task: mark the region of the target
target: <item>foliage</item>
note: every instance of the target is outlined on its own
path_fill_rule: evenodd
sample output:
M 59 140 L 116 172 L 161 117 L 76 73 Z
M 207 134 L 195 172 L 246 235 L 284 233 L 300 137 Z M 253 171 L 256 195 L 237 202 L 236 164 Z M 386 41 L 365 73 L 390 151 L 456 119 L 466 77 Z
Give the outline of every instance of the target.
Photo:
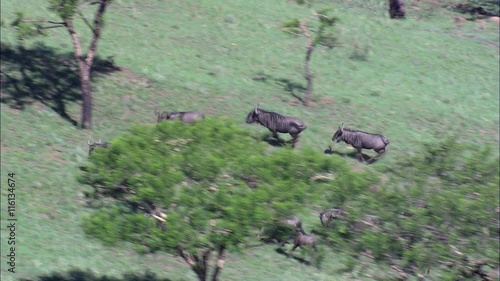
M 50 2 L 49 9 L 55 12 L 59 17 L 65 21 L 67 21 L 72 20 L 72 19 L 77 12 L 78 4 L 79 4 L 79 0 L 49 0 L 49 4 Z
M 316 11 L 316 16 L 320 24 L 316 33 L 315 40 L 314 38 L 313 45 L 315 46 L 318 44 L 332 48 L 338 45 L 338 39 L 334 28 L 335 24 L 339 21 L 338 17 L 330 15 L 334 10 L 330 7 L 326 8 Z
M 334 25 L 339 21 L 338 17 L 331 15 L 334 9 L 330 7 L 326 7 L 314 12 L 312 16 L 304 18 L 291 18 L 282 22 L 281 27 L 284 32 L 296 35 L 305 35 L 306 37 L 313 36 L 312 46 L 316 46 L 319 44 L 332 48 L 334 47 L 338 39 L 335 33 Z M 314 22 L 319 23 L 315 26 Z M 304 25 L 307 29 L 302 28 Z
M 135 126 L 128 133 L 112 140 L 110 148 L 97 150 L 90 157 L 91 163 L 81 177 L 81 182 L 95 187 L 92 198 L 111 197 L 117 199 L 114 204 L 109 203 L 84 220 L 83 225 L 86 232 L 110 244 L 120 241 L 128 241 L 146 247 L 146 251 L 168 251 L 174 253 L 181 250 L 196 254 L 207 249 L 214 250 L 221 246 L 230 250 L 241 250 L 241 245 L 248 239 L 256 238 L 259 229 L 275 226 L 277 221 L 291 216 L 319 204 L 325 205 L 327 200 L 339 192 L 350 198 L 370 185 L 369 173 L 353 173 L 338 157 L 326 157 L 311 149 L 305 148 L 299 152 L 287 149 L 279 150 L 269 155 L 265 151 L 264 146 L 252 138 L 249 133 L 228 120 L 209 118 L 191 126 L 178 122 L 163 122 L 156 126 Z M 166 232 L 156 227 L 153 219 L 143 215 L 154 214 L 157 209 L 166 214 Z M 333 172 L 336 176 L 329 182 L 314 181 L 314 175 Z M 316 265 L 321 261 L 321 255 L 314 257 Z
M 15 28 L 17 32 L 16 33 L 19 40 L 27 39 L 28 38 L 41 35 L 45 35 L 45 34 L 40 23 L 27 23 L 24 18 L 25 17 L 23 13 L 21 12 L 16 12 L 15 14 L 16 18 L 12 21 L 10 25 Z
M 334 145 L 348 163 L 359 168 L 385 171 L 409 156 L 421 153 L 421 141 L 434 141 L 436 131 L 460 134 L 460 140 L 479 146 L 486 144 L 494 145 L 493 154 L 498 154 L 498 48 L 487 44 L 498 43 L 498 25 L 488 21 L 486 29 L 477 29 L 474 22 L 466 22 L 463 29 L 449 29 L 455 24 L 448 11 L 435 7 L 433 17 L 402 22 L 388 22 L 385 1 L 363 0 L 336 1 L 335 6 L 342 12 L 341 39 L 346 44 L 332 52 L 321 52 L 312 61 L 318 83 L 315 88 L 316 102 L 309 108 L 296 107 L 283 86 L 274 82 L 282 77 L 301 86 L 300 57 L 305 49 L 300 39 L 285 40 L 287 36 L 278 29 L 277 10 L 283 19 L 304 16 L 305 9 L 282 1 L 226 1 L 186 0 L 167 6 L 164 1 L 115 1 L 103 39 L 98 49 L 103 58 L 113 56 L 117 64 L 125 70 L 98 77 L 93 73 L 95 131 L 77 130 L 42 99 L 46 93 L 59 92 L 65 94 L 79 84 L 58 71 L 67 69 L 65 62 L 74 58 L 66 33 L 60 29 L 38 40 L 47 46 L 41 52 L 35 47 L 11 57 L 4 47 L 19 52 L 14 30 L 8 26 L 22 3 L 17 1 L 2 1 L 2 19 L 6 25 L 2 30 L 2 168 L 21 173 L 19 195 L 22 200 L 23 221 L 21 261 L 18 273 L 10 277 L 5 266 L 1 274 L 6 280 L 33 279 L 48 272 L 65 272 L 76 265 L 119 278 L 123 272 L 143 272 L 147 267 L 162 277 L 193 279 L 179 261 L 168 254 L 140 255 L 133 253 L 128 243 L 108 248 L 82 236 L 79 219 L 89 211 L 81 197 L 89 188 L 76 182 L 74 175 L 89 156 L 86 140 L 100 138 L 106 141 L 128 129 L 131 123 L 155 123 L 152 102 L 168 110 L 194 109 L 218 116 L 226 116 L 242 123 L 243 114 L 258 102 L 264 102 L 291 115 L 302 116 L 309 125 L 299 143 L 321 152 L 328 146 L 335 126 L 343 122 L 364 130 L 387 134 L 391 142 L 388 153 L 377 163 L 367 166 L 356 163 L 344 143 Z M 337 270 L 346 266 L 347 260 L 339 250 L 329 250 L 321 271 L 276 254 L 272 245 L 252 248 L 249 252 L 230 254 L 232 266 L 225 267 L 223 279 L 232 280 L 281 280 L 285 274 L 287 280 L 332 280 L 375 279 L 359 274 L 355 277 Z M 25 98 L 36 97 L 22 110 L 10 108 L 4 101 L 7 83 L 20 87 Z M 350 59 L 354 39 L 371 47 L 369 61 L 361 63 Z M 43 17 L 48 12 L 36 1 L 22 1 L 23 11 L 33 17 Z M 81 106 L 79 93 L 75 92 L 75 98 L 62 101 L 71 117 L 77 118 Z M 317 209 L 300 214 L 308 233 L 317 219 Z M 267 83 L 253 81 L 249 78 L 259 71 L 267 75 Z M 363 264 L 370 273 L 388 271 L 369 262 Z M 41 74 L 38 79 L 29 79 L 24 71 L 28 68 Z M 236 25 L 221 21 L 225 15 L 236 17 Z M 262 129 L 249 126 L 248 130 L 257 136 Z M 5 73 L 18 78 L 14 85 L 6 78 Z M 360 259 L 353 258 L 350 262 L 360 268 Z M 165 14 L 176 25 L 171 27 L 165 20 Z M 7 60 L 18 68 L 5 68 Z M 220 76 L 207 75 L 217 69 Z M 48 84 L 51 78 L 62 83 Z M 12 94 L 21 92 L 12 86 Z
M 487 249 L 498 249 L 499 234 L 498 215 L 499 194 L 497 189 L 499 184 L 498 165 L 498 157 L 493 157 L 489 147 L 478 149 L 470 148 L 457 141 L 455 137 L 449 137 L 438 143 L 424 145 L 422 154 L 401 162 L 396 170 L 390 184 L 380 189 L 370 197 L 358 196 L 350 205 L 343 207 L 349 212 L 347 219 L 336 222 L 331 229 L 322 231 L 332 245 L 345 251 L 352 249 L 359 253 L 367 251 L 377 260 L 393 263 L 398 260 L 402 260 L 404 269 L 414 274 L 415 267 L 422 270 L 452 262 L 453 266 L 444 270 L 463 270 L 469 265 L 462 262 L 466 258 L 472 264 L 476 258 L 484 259 L 486 264 L 493 266 L 498 265 L 498 253 Z

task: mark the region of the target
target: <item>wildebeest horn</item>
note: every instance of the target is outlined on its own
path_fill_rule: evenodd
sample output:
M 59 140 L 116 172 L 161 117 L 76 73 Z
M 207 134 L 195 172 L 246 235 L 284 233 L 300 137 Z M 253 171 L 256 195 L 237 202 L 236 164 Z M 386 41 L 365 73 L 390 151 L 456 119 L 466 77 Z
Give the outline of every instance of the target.
M 88 145 L 92 145 L 94 143 L 89 142 L 91 141 L 89 140 L 87 141 Z
M 101 144 L 101 139 L 98 139 L 100 140 L 96 143 Z

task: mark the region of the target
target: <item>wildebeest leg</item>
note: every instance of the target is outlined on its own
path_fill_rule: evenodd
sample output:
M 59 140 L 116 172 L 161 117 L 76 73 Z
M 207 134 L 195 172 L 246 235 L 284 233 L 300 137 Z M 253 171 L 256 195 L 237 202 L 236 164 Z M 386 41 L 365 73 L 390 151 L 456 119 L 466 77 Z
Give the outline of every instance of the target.
M 279 138 L 278 134 L 276 133 L 278 132 L 271 132 L 273 133 L 273 137 L 279 141 L 281 143 L 285 143 L 285 141 Z
M 368 163 L 373 163 L 375 161 L 387 151 L 384 149 L 378 149 L 380 150 L 375 150 L 376 153 L 377 151 L 377 155 L 376 155 L 372 157 L 368 160 Z
M 356 158 L 357 159 L 362 162 L 364 162 L 363 154 L 362 153 L 362 149 L 360 148 L 355 148 L 357 149 Z
M 294 134 L 290 133 L 291 137 L 292 135 L 292 140 L 291 138 L 290 142 L 292 145 L 292 147 L 295 147 L 295 145 L 298 141 L 299 136 L 298 134 Z
M 300 246 L 300 245 L 297 244 L 295 245 L 294 246 L 292 249 L 293 252 L 296 248 Z

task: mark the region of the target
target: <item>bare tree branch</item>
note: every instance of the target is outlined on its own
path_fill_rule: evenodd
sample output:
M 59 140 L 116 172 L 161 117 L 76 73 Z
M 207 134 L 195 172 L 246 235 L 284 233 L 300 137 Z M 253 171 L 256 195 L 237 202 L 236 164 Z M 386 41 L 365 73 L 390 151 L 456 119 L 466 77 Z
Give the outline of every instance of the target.
M 218 279 L 218 277 L 223 268 L 224 263 L 227 256 L 225 251 L 225 247 L 221 245 L 219 248 L 217 258 L 216 266 L 212 276 L 212 281 L 217 281 Z
M 87 54 L 86 63 L 87 65 L 91 65 L 93 61 L 98 40 L 99 40 L 101 34 L 102 22 L 102 18 L 108 5 L 110 2 L 110 0 L 102 0 L 94 18 L 94 26 L 93 30 L 94 36 L 93 36 L 91 44 Z

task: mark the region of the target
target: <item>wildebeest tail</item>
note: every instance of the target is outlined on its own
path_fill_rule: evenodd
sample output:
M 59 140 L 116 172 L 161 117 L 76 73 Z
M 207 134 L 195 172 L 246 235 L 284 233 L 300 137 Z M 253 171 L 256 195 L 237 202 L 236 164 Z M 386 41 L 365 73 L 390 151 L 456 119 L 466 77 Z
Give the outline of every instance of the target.
M 383 142 L 387 145 L 391 142 L 384 136 L 382 136 Z

